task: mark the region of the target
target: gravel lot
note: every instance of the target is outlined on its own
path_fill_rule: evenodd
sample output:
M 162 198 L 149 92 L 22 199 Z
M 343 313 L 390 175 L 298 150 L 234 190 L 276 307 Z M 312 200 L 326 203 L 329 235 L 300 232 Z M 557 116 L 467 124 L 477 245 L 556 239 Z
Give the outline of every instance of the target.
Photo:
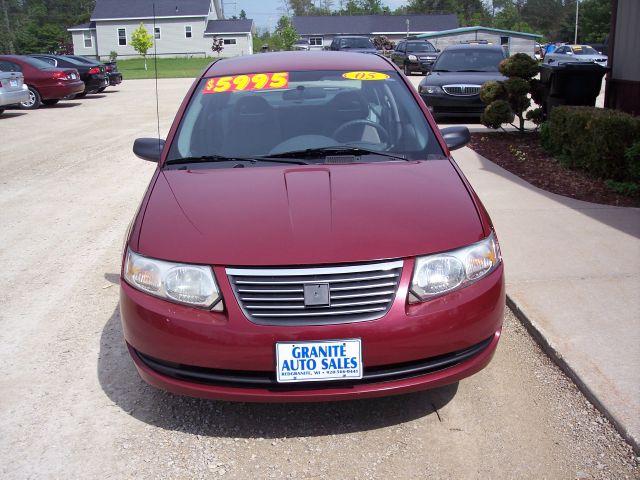
M 140 381 L 123 345 L 118 306 L 118 274 L 123 235 L 155 166 L 134 157 L 130 150 L 134 137 L 156 135 L 153 81 L 126 81 L 117 89 L 33 112 L 7 111 L 0 119 L 0 258 L 4 270 L 0 280 L 0 392 L 0 475 L 3 479 L 24 478 L 455 478 L 608 479 L 640 478 L 638 460 L 614 430 L 540 350 L 509 311 L 506 316 L 504 334 L 494 360 L 486 370 L 456 385 L 429 392 L 392 398 L 328 404 L 278 405 L 235 404 L 183 398 L 158 391 Z M 164 136 L 190 81 L 159 80 L 161 131 Z

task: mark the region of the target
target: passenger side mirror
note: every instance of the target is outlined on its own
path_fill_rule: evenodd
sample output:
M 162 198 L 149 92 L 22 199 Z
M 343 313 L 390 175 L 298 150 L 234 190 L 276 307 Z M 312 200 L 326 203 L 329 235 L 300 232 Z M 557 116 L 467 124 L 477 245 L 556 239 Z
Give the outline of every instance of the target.
M 133 153 L 141 159 L 154 162 L 158 162 L 160 159 L 162 150 L 164 149 L 165 140 L 156 138 L 139 138 L 134 141 L 133 149 Z
M 441 133 L 449 150 L 455 150 L 460 148 L 464 146 L 471 140 L 470 133 L 467 127 L 463 126 L 454 126 L 441 129 L 440 130 Z

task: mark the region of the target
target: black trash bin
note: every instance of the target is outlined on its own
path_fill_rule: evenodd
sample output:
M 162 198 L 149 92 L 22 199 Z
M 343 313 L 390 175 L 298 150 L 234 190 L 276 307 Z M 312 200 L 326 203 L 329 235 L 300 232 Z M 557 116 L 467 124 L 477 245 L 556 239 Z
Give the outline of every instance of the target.
M 560 105 L 571 105 L 594 106 L 601 89 L 602 78 L 610 69 L 592 62 L 566 62 L 555 64 L 542 64 L 540 74 L 543 113 L 546 119 L 553 107 Z

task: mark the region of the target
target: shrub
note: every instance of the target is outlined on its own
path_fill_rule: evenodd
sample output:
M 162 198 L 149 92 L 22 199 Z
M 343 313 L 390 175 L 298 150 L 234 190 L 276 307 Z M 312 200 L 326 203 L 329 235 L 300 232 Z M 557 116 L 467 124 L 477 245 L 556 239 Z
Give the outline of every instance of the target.
M 605 183 L 610 190 L 616 193 L 631 197 L 640 197 L 640 184 L 631 182 L 618 182 L 611 180 L 607 180 Z
M 538 62 L 525 53 L 518 53 L 502 61 L 499 66 L 499 71 L 509 79 L 502 81 L 491 81 L 484 84 L 480 91 L 480 98 L 487 106 L 480 120 L 484 125 L 492 128 L 496 128 L 505 123 L 512 123 L 517 116 L 518 120 L 518 129 L 523 133 L 526 113 L 531 104 L 530 94 L 534 95 L 533 89 L 537 84 L 533 78 L 539 71 Z M 539 119 L 540 115 L 534 115 L 528 118 L 534 121 Z
M 619 111 L 585 106 L 558 106 L 552 110 L 549 120 L 541 131 L 541 139 L 543 147 L 558 158 L 570 168 L 583 170 L 597 177 L 623 182 L 628 181 L 637 181 L 640 177 L 640 141 L 640 119 Z

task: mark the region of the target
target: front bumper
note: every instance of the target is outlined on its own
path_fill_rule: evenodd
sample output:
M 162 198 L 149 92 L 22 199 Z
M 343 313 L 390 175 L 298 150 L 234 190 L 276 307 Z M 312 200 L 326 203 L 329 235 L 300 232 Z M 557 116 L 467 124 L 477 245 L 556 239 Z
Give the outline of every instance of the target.
M 408 305 L 406 301 L 408 284 L 413 270 L 413 260 L 405 260 L 401 280 L 393 305 L 387 314 L 378 320 L 336 325 L 306 326 L 258 325 L 247 320 L 237 303 L 222 267 L 214 268 L 225 303 L 225 313 L 210 312 L 171 303 L 143 294 L 121 281 L 121 312 L 125 338 L 137 369 L 144 380 L 157 387 L 179 394 L 214 399 L 263 402 L 293 402 L 354 399 L 405 393 L 442 386 L 472 375 L 486 366 L 491 360 L 500 336 L 504 305 L 504 283 L 502 266 L 483 280 L 445 296 L 420 304 Z M 275 343 L 282 341 L 307 341 L 361 337 L 365 376 L 362 380 L 313 383 L 275 384 Z
M 418 71 L 424 73 L 429 72 L 435 60 L 421 60 L 418 62 L 411 62 L 407 63 L 409 70 L 412 72 Z
M 457 116 L 461 117 L 472 116 L 479 116 L 484 112 L 486 105 L 480 99 L 480 95 L 466 96 L 454 96 L 446 94 L 431 95 L 421 93 L 420 95 L 427 106 L 432 113 L 450 116 Z

